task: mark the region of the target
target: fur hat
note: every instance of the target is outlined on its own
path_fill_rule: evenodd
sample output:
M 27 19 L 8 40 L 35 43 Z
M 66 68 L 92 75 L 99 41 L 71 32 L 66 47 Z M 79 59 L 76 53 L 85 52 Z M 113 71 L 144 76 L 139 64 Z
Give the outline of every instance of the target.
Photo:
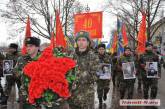
M 40 39 L 39 39 L 35 37 L 29 37 L 25 39 L 25 45 L 30 44 L 34 45 L 38 47 L 40 46 Z
M 9 48 L 13 48 L 17 50 L 18 49 L 18 45 L 14 43 L 11 43 L 9 46 Z

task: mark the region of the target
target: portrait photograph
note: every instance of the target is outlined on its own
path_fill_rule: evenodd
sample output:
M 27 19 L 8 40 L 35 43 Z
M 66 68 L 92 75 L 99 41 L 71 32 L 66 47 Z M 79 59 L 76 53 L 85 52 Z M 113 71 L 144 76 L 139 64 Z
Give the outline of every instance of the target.
M 13 66 L 13 60 L 3 60 L 3 74 L 6 75 L 12 75 L 14 73 L 12 72 Z
M 134 62 L 126 62 L 128 63 L 123 63 L 122 66 L 123 73 L 124 79 L 135 79 L 136 78 L 135 73 L 136 73 L 135 66 Z
M 146 63 L 147 73 L 147 78 L 158 78 L 158 63 L 156 62 L 148 62 Z
M 111 79 L 111 64 L 102 64 L 101 67 L 97 73 L 97 75 L 99 78 L 100 79 Z

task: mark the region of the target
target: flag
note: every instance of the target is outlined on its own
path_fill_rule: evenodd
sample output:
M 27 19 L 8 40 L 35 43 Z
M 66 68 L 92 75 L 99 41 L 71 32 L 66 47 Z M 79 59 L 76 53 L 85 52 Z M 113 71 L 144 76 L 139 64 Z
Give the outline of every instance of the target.
M 55 43 L 57 48 L 59 46 L 66 48 L 66 42 L 65 37 L 62 30 L 62 25 L 60 21 L 60 16 L 58 11 L 56 11 L 56 43 Z
M 97 38 L 99 39 L 96 39 L 95 43 L 95 47 L 96 47 L 100 44 L 102 43 L 101 40 L 101 38 Z
M 83 13 L 75 14 L 74 17 L 74 32 L 75 34 L 80 31 L 83 30 L 87 31 L 88 32 L 89 32 L 91 40 L 92 39 L 102 38 L 102 24 L 103 16 L 103 12 L 91 12 L 89 13 Z
M 117 51 L 118 56 L 121 56 L 124 52 L 123 41 L 123 37 L 122 39 L 123 35 L 122 37 L 122 30 L 121 32 L 122 28 L 122 23 L 117 17 L 117 32 L 118 38 Z
M 112 40 L 112 45 L 110 51 L 110 52 L 112 55 L 115 51 L 116 53 L 117 45 L 118 37 L 117 36 L 117 32 L 114 32 L 114 34 Z
M 122 31 L 123 41 L 123 45 L 124 47 L 128 45 L 128 40 L 127 36 L 126 27 L 125 23 L 122 23 Z
M 51 41 L 50 45 L 52 48 L 53 50 L 55 46 L 55 41 L 54 30 L 51 34 Z
M 110 49 L 111 45 L 111 41 L 110 40 L 106 48 L 109 49 Z
M 146 14 L 144 13 L 142 13 L 142 21 L 140 25 L 137 39 L 138 41 L 137 48 L 137 52 L 140 53 L 144 53 L 146 48 L 145 49 L 145 44 L 147 40 L 146 31 Z
M 30 19 L 28 15 L 27 24 L 26 22 L 26 27 L 25 38 L 30 37 L 31 37 L 31 32 Z M 23 47 L 21 51 L 22 55 L 25 55 L 27 51 L 26 50 L 25 41 L 23 44 Z

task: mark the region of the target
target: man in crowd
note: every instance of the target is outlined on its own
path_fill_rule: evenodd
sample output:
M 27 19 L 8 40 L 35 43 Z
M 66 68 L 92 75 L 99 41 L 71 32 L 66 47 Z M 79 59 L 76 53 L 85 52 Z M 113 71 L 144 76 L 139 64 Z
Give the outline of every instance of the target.
M 144 99 L 150 99 L 148 98 L 155 99 L 157 95 L 158 85 L 158 78 L 147 78 L 147 72 L 146 63 L 149 62 L 157 62 L 158 64 L 158 73 L 160 73 L 160 66 L 158 54 L 157 56 L 153 51 L 153 44 L 151 42 L 147 42 L 146 45 L 146 52 L 142 55 L 140 57 L 140 65 L 142 69 L 142 71 L 140 73 L 142 74 L 143 86 Z M 150 98 L 149 95 L 149 89 L 151 89 Z
M 7 101 L 2 87 L 1 82 L 1 77 L 3 77 L 3 61 L 5 58 L 3 54 L 1 52 L 0 54 L 0 104 L 6 104 Z
M 90 42 L 89 33 L 85 31 L 81 31 L 77 33 L 76 38 L 77 47 L 75 51 L 75 53 L 73 57 L 77 62 L 78 68 L 78 72 L 76 72 L 77 81 L 74 86 L 75 86 L 74 89 L 75 89 L 72 93 L 71 100 L 70 98 L 69 104 L 71 109 L 94 109 L 94 83 L 96 80 L 96 72 L 98 68 L 99 59 L 98 58 L 90 48 Z
M 111 64 L 110 59 L 110 54 L 109 56 L 106 52 L 106 48 L 105 44 L 99 44 L 97 48 L 98 48 L 98 50 L 99 64 L 100 64 L 102 69 L 98 71 L 97 75 L 99 79 L 97 81 L 97 91 L 99 102 L 99 107 L 102 108 L 102 103 L 104 99 L 104 102 L 107 98 L 107 94 L 109 91 L 110 86 L 111 72 L 108 71 L 108 70 L 109 68 L 105 65 L 103 64 L 107 64 L 111 65 L 109 66 L 110 68 L 112 64 Z M 107 76 L 107 78 L 100 78 L 103 76 Z M 106 71 L 103 70 L 105 69 Z M 106 69 L 107 67 L 108 69 Z M 106 72 L 107 71 L 109 72 Z
M 30 38 L 26 38 L 25 41 L 26 48 L 27 52 L 27 55 L 23 56 L 20 56 L 18 59 L 18 60 L 17 64 L 15 68 L 17 72 L 15 73 L 17 74 L 15 74 L 18 79 L 19 79 L 21 83 L 19 89 L 19 97 L 20 105 L 20 109 L 37 109 L 35 108 L 38 106 L 34 105 L 29 104 L 26 98 L 28 94 L 27 90 L 25 89 L 27 88 L 25 84 L 24 84 L 25 79 L 23 75 L 23 71 L 22 71 L 24 66 L 28 63 L 32 61 L 36 61 L 39 57 L 40 56 L 39 49 L 40 43 L 40 39 L 39 39 L 35 37 L 28 37 Z
M 18 45 L 15 43 L 11 43 L 9 46 L 8 50 L 7 48 L 7 53 L 5 59 L 7 61 L 4 61 L 4 74 L 6 74 L 6 81 L 7 85 L 6 88 L 5 93 L 7 96 L 8 98 L 11 92 L 12 86 L 14 86 L 16 81 L 14 75 L 13 76 L 14 71 L 13 68 L 16 64 L 18 56 L 19 56 L 18 53 Z
M 120 80 L 119 84 L 120 98 L 120 99 L 124 99 L 125 94 L 127 91 L 128 95 L 127 93 L 127 99 L 132 99 L 133 97 L 134 88 L 135 78 L 128 79 L 124 79 L 123 71 L 122 66 L 122 64 L 129 62 L 134 62 L 135 64 L 135 59 L 132 55 L 132 52 L 130 47 L 125 47 L 124 49 L 124 53 L 122 57 L 119 59 L 118 68 L 120 71 L 118 77 L 119 75 L 119 82 Z M 131 73 L 135 73 L 133 70 Z M 128 108 L 130 109 L 130 107 L 126 108 L 128 109 Z

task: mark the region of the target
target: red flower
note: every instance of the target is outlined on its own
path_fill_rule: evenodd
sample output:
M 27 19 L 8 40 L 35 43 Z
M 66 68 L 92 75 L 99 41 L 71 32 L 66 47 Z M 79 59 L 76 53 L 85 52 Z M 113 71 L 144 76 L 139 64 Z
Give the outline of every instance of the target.
M 35 99 L 37 99 L 41 97 L 45 90 L 50 89 L 61 97 L 62 97 L 66 98 L 70 96 L 69 90 L 68 87 L 69 87 L 68 82 L 65 77 L 65 74 L 71 69 L 75 67 L 76 63 L 72 59 L 68 58 L 58 58 L 53 56 L 51 48 L 47 48 L 42 54 L 40 58 L 36 61 L 29 63 L 25 66 L 23 70 L 25 75 L 26 75 L 31 78 L 30 84 L 29 85 L 28 90 L 29 96 L 28 94 L 29 103 L 33 104 L 34 102 L 35 104 Z

